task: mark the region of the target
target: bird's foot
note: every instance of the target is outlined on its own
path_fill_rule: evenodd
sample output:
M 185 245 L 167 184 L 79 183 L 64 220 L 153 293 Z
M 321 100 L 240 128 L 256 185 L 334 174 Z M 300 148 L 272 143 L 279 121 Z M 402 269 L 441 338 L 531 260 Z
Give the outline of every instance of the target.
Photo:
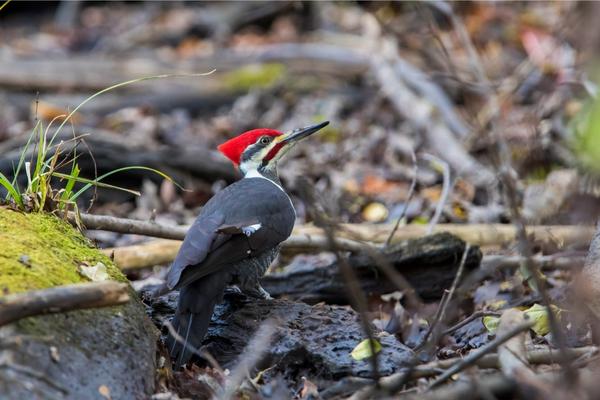
M 262 286 L 258 285 L 257 286 L 256 290 L 258 293 L 258 297 L 267 300 L 273 300 L 273 298 Z
M 232 285 L 227 287 L 227 291 L 232 294 L 234 294 L 241 295 L 246 293 L 236 285 Z
M 249 288 L 241 288 L 242 292 L 248 296 L 260 299 L 271 300 L 273 299 L 269 293 L 261 286 L 257 284 L 256 286 Z

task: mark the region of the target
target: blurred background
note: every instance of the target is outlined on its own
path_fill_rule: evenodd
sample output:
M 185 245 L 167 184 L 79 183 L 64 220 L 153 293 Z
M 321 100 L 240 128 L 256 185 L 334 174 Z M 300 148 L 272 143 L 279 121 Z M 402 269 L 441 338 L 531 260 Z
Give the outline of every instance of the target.
M 288 130 L 329 119 L 331 125 L 299 146 L 279 165 L 280 176 L 297 209 L 298 223 L 312 223 L 310 208 L 316 206 L 336 221 L 367 225 L 393 223 L 402 216 L 401 225 L 469 224 L 475 232 L 491 224 L 569 225 L 570 233 L 595 223 L 600 212 L 600 105 L 597 98 L 597 59 L 600 7 L 597 3 L 561 2 L 197 2 L 12 2 L 0 8 L 0 172 L 10 178 L 37 123 L 63 142 L 61 160 L 77 158 L 81 176 L 90 179 L 127 166 L 146 166 L 165 172 L 186 190 L 148 171 L 126 170 L 107 177 L 105 183 L 141 192 L 137 197 L 128 192 L 98 188 L 78 198 L 78 210 L 176 225 L 190 224 L 204 203 L 219 190 L 241 177 L 228 160 L 215 150 L 218 144 L 247 130 L 260 127 Z M 469 310 L 495 310 L 513 305 L 530 305 L 540 299 L 507 271 L 495 271 L 474 290 Z M 576 254 L 580 266 L 590 238 L 566 247 L 558 236 L 532 248 L 536 255 Z M 87 234 L 102 247 L 123 246 L 147 240 L 140 236 L 90 230 Z M 329 264 L 334 256 L 324 253 L 279 261 L 276 267 L 316 267 Z M 478 319 L 476 328 L 457 339 L 459 351 L 489 342 L 486 329 Z M 562 294 L 571 275 L 560 266 L 546 273 L 553 296 Z M 482 250 L 485 255 L 515 255 L 517 249 L 501 238 Z M 392 317 L 382 311 L 383 296 L 372 303 L 373 321 L 384 327 Z M 138 81 L 100 93 L 118 83 L 161 75 L 169 76 Z M 69 123 L 57 131 L 61 116 L 76 110 Z M 307 201 L 302 187 L 315 187 L 316 198 Z M 145 278 L 153 273 L 147 270 L 130 274 L 132 278 Z M 590 337 L 574 336 L 573 342 L 588 343 Z M 34 157 L 35 148 L 31 147 L 25 157 Z M 56 177 L 54 188 L 65 184 Z M 78 108 L 87 97 L 99 94 Z M 24 171 L 17 178 L 26 183 Z
M 106 182 L 143 192 L 137 199 L 124 192 L 99 190 L 92 204 L 91 193 L 79 205 L 94 212 L 174 223 L 189 223 L 200 206 L 216 191 L 239 177 L 228 161 L 214 150 L 218 144 L 250 128 L 265 127 L 286 130 L 327 119 L 332 124 L 323 132 L 298 148 L 279 168 L 284 184 L 292 193 L 301 221 L 307 217 L 295 190 L 298 179 L 307 179 L 322 195 L 329 212 L 341 221 L 375 223 L 395 220 L 405 205 L 414 171 L 411 153 L 418 154 L 417 186 L 406 212 L 406 222 L 428 224 L 442 195 L 443 169 L 450 168 L 451 185 L 439 222 L 507 222 L 509 218 L 496 177 L 494 157 L 505 154 L 519 181 L 525 215 L 531 223 L 592 223 L 599 208 L 591 185 L 583 183 L 581 171 L 596 167 L 599 151 L 588 123 L 596 88 L 585 67 L 593 55 L 594 31 L 580 28 L 598 7 L 572 2 L 544 3 L 250 2 L 62 2 L 12 2 L 0 12 L 0 171 L 9 176 L 37 120 L 47 125 L 54 118 L 73 110 L 86 97 L 119 82 L 160 74 L 195 74 L 217 70 L 209 76 L 170 77 L 132 84 L 100 95 L 80 108 L 59 136 L 63 141 L 78 136 L 81 176 L 90 178 L 127 165 L 145 165 L 165 172 L 190 191 L 184 193 L 155 174 L 129 171 L 111 176 Z M 436 161 L 422 159 L 425 152 L 440 158 Z M 116 245 L 108 233 L 98 238 Z

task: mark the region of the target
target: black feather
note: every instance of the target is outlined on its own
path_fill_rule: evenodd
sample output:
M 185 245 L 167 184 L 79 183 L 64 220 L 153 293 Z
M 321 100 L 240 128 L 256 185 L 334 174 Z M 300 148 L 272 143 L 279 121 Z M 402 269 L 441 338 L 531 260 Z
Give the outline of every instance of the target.
M 170 336 L 167 342 L 172 357 L 178 367 L 187 362 L 201 344 L 207 330 L 215 305 L 220 301 L 225 286 L 232 281 L 232 277 L 241 274 L 252 277 L 258 285 L 257 280 L 277 253 L 279 244 L 290 236 L 293 228 L 295 217 L 295 211 L 288 196 L 274 182 L 261 178 L 244 178 L 219 192 L 205 205 L 197 219 L 188 231 L 178 254 L 167 275 L 167 284 L 170 289 L 181 288 L 177 312 L 172 322 L 180 340 Z M 261 227 L 247 237 L 242 228 L 259 223 Z
M 180 337 L 176 338 L 171 335 L 167 338 L 166 344 L 172 358 L 178 368 L 187 362 L 198 350 L 206 333 L 216 304 L 221 301 L 222 295 L 229 276 L 223 273 L 217 273 L 205 277 L 181 289 L 178 302 L 178 307 L 172 323 L 175 330 Z

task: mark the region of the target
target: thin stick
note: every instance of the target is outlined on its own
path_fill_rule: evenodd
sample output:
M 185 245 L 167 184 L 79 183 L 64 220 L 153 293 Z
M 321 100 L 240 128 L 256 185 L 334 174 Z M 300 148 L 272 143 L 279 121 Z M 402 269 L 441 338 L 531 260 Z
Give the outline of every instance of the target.
M 434 228 L 439 221 L 444 207 L 447 201 L 450 191 L 451 182 L 450 181 L 450 167 L 448 163 L 444 161 L 437 157 L 430 154 L 422 154 L 421 157 L 426 160 L 432 163 L 435 162 L 442 166 L 443 170 L 443 183 L 442 192 L 439 200 L 436 206 L 436 210 L 433 216 L 428 225 L 427 230 L 428 235 L 432 233 Z
M 99 216 L 82 213 L 79 216 L 81 222 L 87 229 L 102 230 L 127 234 L 138 234 L 169 239 L 183 240 L 187 231 L 187 227 L 161 225 L 153 222 L 135 220 L 123 218 L 119 218 L 110 216 Z M 76 226 L 77 224 L 77 215 L 73 212 L 67 212 L 66 217 L 68 222 Z
M 443 373 L 433 382 L 429 385 L 428 389 L 430 390 L 440 385 L 455 374 L 475 364 L 480 359 L 487 354 L 491 353 L 508 340 L 524 331 L 528 330 L 533 324 L 533 322 L 530 322 L 517 326 L 502 336 L 499 336 L 484 346 L 470 353 L 464 358 L 457 362 Z
M 105 281 L 61 286 L 0 297 L 0 327 L 27 317 L 52 313 L 58 313 L 80 309 L 95 308 L 118 305 L 130 301 L 128 284 L 112 281 Z
M 104 230 L 122 233 L 133 234 L 169 239 L 182 240 L 189 226 L 168 226 L 153 222 L 81 213 L 81 220 L 87 229 L 94 230 Z M 485 246 L 507 244 L 515 240 L 517 234 L 516 229 L 513 225 L 503 224 L 438 224 L 432 232 L 449 232 L 474 245 Z M 561 243 L 565 246 L 576 244 L 589 243 L 595 232 L 595 228 L 591 226 L 547 225 L 527 226 L 527 235 L 533 237 L 536 243 L 543 244 L 552 244 Z M 351 232 L 356 241 L 371 243 L 385 243 L 393 226 L 389 224 L 372 225 L 368 224 L 339 224 L 341 237 L 337 238 L 340 245 L 357 252 L 361 249 L 359 245 L 346 243 L 342 239 L 349 238 Z M 323 235 L 319 228 L 312 225 L 299 225 L 294 228 L 294 235 L 289 239 L 291 248 L 294 240 L 298 240 L 302 234 L 307 238 L 314 238 L 314 242 L 324 243 Z M 397 230 L 391 242 L 420 237 L 427 234 L 427 227 L 420 225 L 409 225 Z M 74 213 L 68 212 L 67 221 L 77 227 L 77 222 Z
M 418 170 L 418 166 L 416 157 L 415 153 L 413 149 L 411 149 L 411 154 L 413 165 L 413 175 L 407 198 L 405 201 L 403 208 L 395 223 L 394 227 L 390 233 L 385 243 L 385 248 L 389 248 L 391 241 L 397 230 L 401 221 L 405 216 L 408 209 L 409 204 L 413 197 L 417 181 Z
M 369 320 L 367 315 L 368 309 L 368 302 L 366 296 L 362 290 L 355 274 L 346 257 L 342 254 L 340 249 L 337 245 L 335 231 L 337 224 L 328 222 L 331 220 L 316 207 L 317 199 L 313 186 L 306 184 L 300 186 L 311 213 L 317 225 L 324 232 L 329 244 L 330 249 L 334 254 L 338 262 L 338 266 L 346 287 L 348 291 L 350 303 L 359 315 L 362 328 L 369 341 L 369 346 L 371 353 L 369 360 L 373 370 L 374 378 L 377 382 L 380 376 L 379 372 L 378 355 L 375 349 L 375 341 Z
M 498 312 L 486 311 L 477 311 L 465 319 L 461 321 L 453 326 L 447 329 L 443 333 L 443 335 L 448 335 L 461 328 L 469 323 L 474 320 L 480 318 L 487 316 L 493 316 L 498 317 L 502 314 Z
M 536 289 L 542 297 L 542 301 L 548 312 L 548 318 L 551 333 L 558 346 L 561 356 L 561 366 L 570 385 L 575 382 L 575 373 L 566 354 L 566 337 L 558 322 L 557 318 L 551 306 L 551 300 L 546 288 L 545 282 L 539 269 L 532 261 L 532 254 L 531 245 L 527 236 L 526 224 L 521 212 L 516 180 L 512 172 L 510 151 L 505 139 L 498 131 L 498 122 L 501 116 L 501 107 L 497 92 L 493 88 L 483 68 L 483 64 L 461 19 L 449 8 L 450 16 L 454 28 L 463 42 L 470 56 L 469 59 L 488 95 L 488 103 L 491 108 L 491 112 L 489 138 L 494 139 L 497 146 L 495 157 L 491 157 L 498 176 L 505 189 L 505 194 L 511 213 L 512 221 L 516 229 L 516 234 L 519 251 L 525 259 L 523 265 L 525 272 L 530 274 Z
M 471 247 L 469 243 L 466 243 L 461 260 L 452 284 L 447 296 L 444 296 L 435 317 L 426 334 L 423 338 L 420 345 L 416 347 L 415 351 L 425 345 L 432 334 L 437 331 L 438 325 L 440 322 L 444 322 L 446 315 L 446 311 L 450 303 L 451 303 L 458 284 L 462 278 L 467 257 Z M 433 336 L 435 344 L 439 339 L 439 333 Z

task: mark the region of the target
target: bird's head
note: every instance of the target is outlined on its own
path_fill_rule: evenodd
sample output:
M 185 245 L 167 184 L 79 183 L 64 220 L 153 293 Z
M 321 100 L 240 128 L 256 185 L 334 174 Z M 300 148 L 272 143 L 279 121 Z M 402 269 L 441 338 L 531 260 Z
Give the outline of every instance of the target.
M 270 129 L 257 129 L 251 130 L 229 140 L 218 146 L 219 151 L 232 161 L 240 170 L 244 175 L 251 171 L 257 171 L 261 173 L 275 172 L 277 163 L 295 144 L 326 126 L 330 123 L 326 121 L 318 124 L 302 128 L 295 129 L 289 132 L 285 133 Z

